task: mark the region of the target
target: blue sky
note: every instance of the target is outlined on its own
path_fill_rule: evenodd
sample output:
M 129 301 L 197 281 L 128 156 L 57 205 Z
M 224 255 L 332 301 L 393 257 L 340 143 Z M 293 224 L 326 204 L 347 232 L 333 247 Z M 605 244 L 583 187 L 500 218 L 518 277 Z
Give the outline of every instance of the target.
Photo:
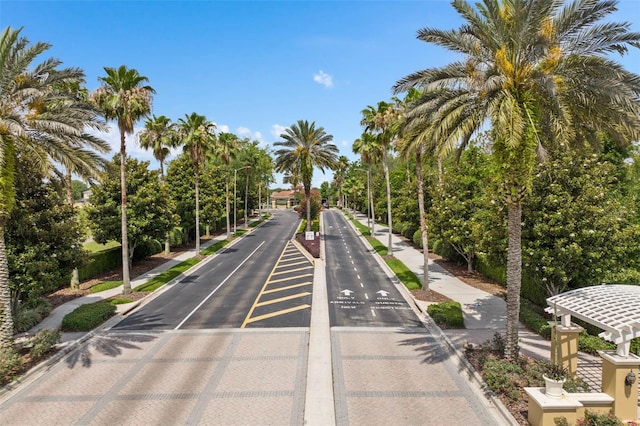
M 46 41 L 53 46 L 43 57 L 57 57 L 67 66 L 79 67 L 85 70 L 88 89 L 92 90 L 100 86 L 96 77 L 104 75 L 103 66 L 117 67 L 123 64 L 137 69 L 156 90 L 153 112 L 175 120 L 193 112 L 205 115 L 223 130 L 273 146 L 282 130 L 300 119 L 314 121 L 332 135 L 341 155 L 357 160 L 350 147 L 362 132 L 360 110 L 392 97 L 391 87 L 397 80 L 414 71 L 451 62 L 455 58 L 447 51 L 416 40 L 416 31 L 424 27 L 447 29 L 458 28 L 462 22 L 448 0 L 397 1 L 28 1 L 1 0 L 0 5 L 0 27 L 24 27 L 22 35 L 32 41 Z M 632 22 L 632 31 L 640 31 L 640 0 L 622 0 L 615 20 Z M 618 61 L 635 73 L 640 73 L 640 51 L 636 49 Z M 133 136 L 127 136 L 130 155 L 156 164 L 150 153 L 140 150 Z M 314 186 L 331 179 L 332 174 L 315 171 Z M 115 152 L 119 149 L 118 136 L 113 132 L 102 136 L 111 142 Z M 279 175 L 276 186 L 283 186 Z

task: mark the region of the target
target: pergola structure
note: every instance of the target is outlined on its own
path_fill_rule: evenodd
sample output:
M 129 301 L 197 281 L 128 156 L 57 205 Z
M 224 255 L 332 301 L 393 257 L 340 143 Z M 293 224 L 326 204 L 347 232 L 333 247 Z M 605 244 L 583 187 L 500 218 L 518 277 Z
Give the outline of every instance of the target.
M 599 336 L 616 344 L 617 348 L 616 355 L 623 357 L 629 357 L 630 341 L 634 338 L 640 337 L 640 286 L 632 285 L 602 285 L 576 289 L 547 298 L 548 307 L 546 311 L 556 316 L 561 316 L 561 325 L 565 327 L 571 326 L 571 317 L 573 316 L 604 330 Z

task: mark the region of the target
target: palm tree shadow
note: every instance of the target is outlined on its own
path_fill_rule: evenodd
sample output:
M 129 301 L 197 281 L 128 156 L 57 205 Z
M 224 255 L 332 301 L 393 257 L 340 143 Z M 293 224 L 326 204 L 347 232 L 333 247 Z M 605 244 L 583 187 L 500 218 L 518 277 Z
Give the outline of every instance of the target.
M 444 362 L 451 357 L 450 351 L 430 333 L 423 331 L 416 331 L 415 327 L 412 329 L 403 329 L 400 333 L 412 336 L 402 340 L 398 343 L 402 346 L 413 346 L 421 359 L 421 363 L 430 364 L 436 364 Z
M 135 343 L 144 343 L 152 341 L 158 337 L 157 334 L 145 333 L 114 333 L 110 334 L 99 334 L 90 339 L 89 342 L 71 353 L 64 361 L 70 369 L 74 368 L 78 363 L 85 368 L 90 368 L 92 365 L 92 351 L 94 350 L 101 354 L 114 358 L 121 355 L 125 349 L 143 349 Z

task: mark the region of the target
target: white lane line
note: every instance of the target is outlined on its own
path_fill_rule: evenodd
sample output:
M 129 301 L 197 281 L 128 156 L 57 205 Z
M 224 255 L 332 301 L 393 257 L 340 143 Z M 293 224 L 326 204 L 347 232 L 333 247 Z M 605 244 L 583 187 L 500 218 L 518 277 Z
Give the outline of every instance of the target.
M 364 287 L 363 283 L 360 283 L 360 285 L 363 289 Z
M 372 308 L 371 310 L 372 314 L 375 318 L 376 314 L 375 312 Z
M 366 299 L 368 300 L 369 298 L 366 292 L 365 294 L 364 294 Z
M 360 280 L 361 279 L 358 273 L 357 275 L 357 279 Z
M 200 307 L 219 289 L 223 286 L 234 273 L 237 272 L 240 267 L 266 242 L 264 241 L 255 249 L 234 269 L 215 289 L 194 308 L 173 330 L 178 330 Z
M 357 269 L 358 268 L 354 267 L 354 271 L 357 271 Z

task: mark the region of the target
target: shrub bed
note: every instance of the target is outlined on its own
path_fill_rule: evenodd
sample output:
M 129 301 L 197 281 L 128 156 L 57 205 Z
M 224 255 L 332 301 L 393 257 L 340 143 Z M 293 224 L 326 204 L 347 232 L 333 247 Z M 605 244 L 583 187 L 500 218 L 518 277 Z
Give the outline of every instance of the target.
M 89 331 L 95 328 L 111 317 L 116 314 L 116 306 L 106 301 L 96 302 L 96 303 L 81 305 L 63 318 L 61 330 L 66 332 Z
M 443 303 L 432 304 L 427 307 L 427 312 L 436 323 L 436 324 L 442 328 L 464 328 L 464 321 L 461 306 L 459 302 L 441 302 Z

